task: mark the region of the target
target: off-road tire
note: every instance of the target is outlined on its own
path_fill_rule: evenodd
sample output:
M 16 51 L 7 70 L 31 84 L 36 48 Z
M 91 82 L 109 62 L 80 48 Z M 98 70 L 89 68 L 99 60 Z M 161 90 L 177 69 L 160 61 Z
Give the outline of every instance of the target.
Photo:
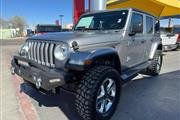
M 159 75 L 162 65 L 163 56 L 162 55 L 162 50 L 156 50 L 156 52 L 152 61 L 151 65 L 146 69 L 141 72 L 142 74 L 154 76 Z M 158 71 L 157 66 L 159 64 L 158 60 L 159 61 L 160 58 L 160 67 Z
M 80 83 L 76 92 L 76 98 L 75 103 L 77 111 L 81 117 L 85 120 L 108 120 L 113 114 L 116 108 L 119 101 L 121 89 L 120 75 L 119 74 L 114 68 L 106 66 L 97 66 L 87 71 L 89 72 L 86 72 Z M 106 77 L 114 79 L 114 81 L 117 87 L 116 88 L 116 94 L 113 105 L 112 106 L 109 111 L 106 112 L 108 113 L 101 114 L 96 111 L 96 98 L 98 90 L 99 89 L 101 84 L 104 80 Z

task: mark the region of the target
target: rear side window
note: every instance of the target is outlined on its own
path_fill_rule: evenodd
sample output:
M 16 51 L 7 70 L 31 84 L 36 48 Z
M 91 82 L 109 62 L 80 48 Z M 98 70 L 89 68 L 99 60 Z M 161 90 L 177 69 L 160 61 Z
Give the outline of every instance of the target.
M 161 32 L 160 31 L 160 23 L 158 19 L 155 24 L 155 33 Z
M 153 32 L 153 18 L 146 16 L 146 33 L 148 34 L 152 34 Z
M 133 13 L 131 23 L 131 32 L 142 33 L 143 33 L 143 15 L 137 13 Z M 135 31 L 134 32 L 134 30 L 135 30 Z

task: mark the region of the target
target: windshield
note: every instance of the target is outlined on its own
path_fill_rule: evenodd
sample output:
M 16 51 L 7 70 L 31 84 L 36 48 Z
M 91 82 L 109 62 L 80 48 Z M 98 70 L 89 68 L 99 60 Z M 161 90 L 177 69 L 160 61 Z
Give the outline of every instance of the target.
M 118 29 L 122 29 L 125 25 L 128 13 L 128 11 L 126 10 L 121 10 L 123 11 L 118 11 L 108 12 L 100 13 L 85 15 L 81 17 L 78 23 L 75 27 L 75 30 L 105 30 Z

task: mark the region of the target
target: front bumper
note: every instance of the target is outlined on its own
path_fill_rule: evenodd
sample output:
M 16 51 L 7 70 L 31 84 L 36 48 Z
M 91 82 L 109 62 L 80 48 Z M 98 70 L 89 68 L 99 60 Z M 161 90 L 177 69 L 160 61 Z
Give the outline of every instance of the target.
M 42 88 L 46 90 L 50 90 L 57 87 L 61 86 L 67 83 L 72 80 L 73 76 L 73 74 L 68 72 L 66 72 L 63 70 L 56 69 L 52 68 L 49 68 L 45 66 L 40 65 L 34 62 L 35 61 L 28 60 L 19 56 L 14 56 L 11 63 L 12 65 L 12 72 L 13 72 L 24 79 L 26 81 L 36 85 L 38 89 L 39 88 Z

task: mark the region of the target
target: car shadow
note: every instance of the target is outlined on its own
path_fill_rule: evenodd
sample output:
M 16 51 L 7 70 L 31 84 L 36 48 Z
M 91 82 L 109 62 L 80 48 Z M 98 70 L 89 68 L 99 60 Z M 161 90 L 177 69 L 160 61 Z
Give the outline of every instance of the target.
M 172 72 L 163 74 L 153 77 L 144 76 L 140 78 L 138 78 L 124 85 L 123 86 L 122 94 L 121 95 L 120 102 L 115 113 L 111 119 L 112 120 L 167 120 L 171 119 L 175 120 L 179 120 L 180 116 L 180 114 L 179 116 L 180 110 L 178 106 L 180 106 L 180 93 L 179 95 L 180 87 L 180 70 Z M 35 89 L 32 88 L 25 83 L 24 83 L 22 84 L 21 85 L 21 90 L 29 96 L 38 102 L 40 107 L 42 105 L 48 107 L 59 107 L 60 110 L 63 111 L 69 120 L 82 120 L 78 115 L 76 111 L 74 103 L 75 97 L 75 95 L 69 92 L 65 91 L 60 91 L 60 94 L 56 95 L 48 94 L 44 94 L 39 92 Z
M 64 113 L 69 120 L 82 120 L 78 115 L 76 111 L 75 104 L 74 105 L 75 99 L 75 95 L 73 93 L 63 90 L 61 90 L 59 94 L 54 94 L 51 92 L 45 92 L 47 93 L 39 92 L 39 91 L 28 84 L 26 83 L 22 83 L 21 86 L 21 92 L 23 92 L 25 93 L 36 101 L 38 102 L 40 108 L 43 104 L 43 106 L 48 107 L 59 107 L 59 110 L 60 108 L 63 113 L 64 111 Z

